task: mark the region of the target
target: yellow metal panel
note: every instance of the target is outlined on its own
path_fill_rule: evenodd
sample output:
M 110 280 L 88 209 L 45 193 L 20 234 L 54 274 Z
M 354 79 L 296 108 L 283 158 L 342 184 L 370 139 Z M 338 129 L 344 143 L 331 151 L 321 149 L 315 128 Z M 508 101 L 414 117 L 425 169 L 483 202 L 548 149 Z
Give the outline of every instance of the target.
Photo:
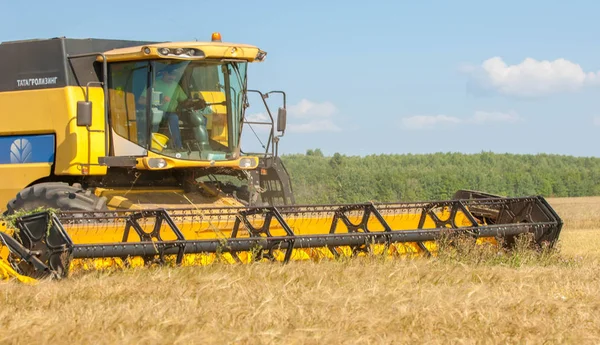
M 59 135 L 60 128 L 56 128 L 57 132 L 57 147 L 55 173 L 58 175 L 80 175 L 85 174 L 84 168 L 87 164 L 91 164 L 86 175 L 105 175 L 108 167 L 98 165 L 98 158 L 102 156 L 106 156 L 105 148 L 104 94 L 102 88 L 89 88 L 89 99 L 92 103 L 92 125 L 89 132 L 87 128 L 77 126 L 76 118 L 77 112 L 77 102 L 85 100 L 84 89 L 77 87 L 67 87 L 63 89 L 66 105 L 66 113 L 54 114 L 59 120 L 54 122 L 64 124 L 62 131 L 63 135 Z
M 33 134 L 50 133 L 54 132 L 56 118 L 55 114 L 59 114 L 66 111 L 65 100 L 63 89 L 57 89 L 32 90 L 24 91 L 4 92 L 0 93 L 0 114 L 2 114 L 2 125 L 0 129 L 2 135 Z
M 238 206 L 243 206 L 243 204 L 232 197 L 224 195 L 217 190 L 201 183 L 199 185 L 203 191 L 202 193 L 187 193 L 182 189 L 175 189 L 166 187 L 156 187 L 151 189 L 125 188 L 116 188 L 112 189 L 98 188 L 94 190 L 95 195 L 108 198 L 107 204 L 110 209 L 127 209 L 168 208 L 186 208 L 209 207 Z
M 7 203 L 16 196 L 17 193 L 33 182 L 39 179 L 50 175 L 51 171 L 51 163 L 27 163 L 25 164 L 0 164 L 0 210 L 5 211 Z
M 38 134 L 56 134 L 55 174 L 60 175 L 81 175 L 83 164 L 98 164 L 98 157 L 105 156 L 104 109 L 104 98 L 102 88 L 90 88 L 90 100 L 93 105 L 93 125 L 90 129 L 95 132 L 88 132 L 85 127 L 76 126 L 77 101 L 85 101 L 84 88 L 78 87 L 66 87 L 64 88 L 20 91 L 0 93 L 0 114 L 2 114 L 2 126 L 0 130 L 1 135 Z M 107 167 L 91 165 L 88 172 L 89 175 L 101 175 L 106 174 Z

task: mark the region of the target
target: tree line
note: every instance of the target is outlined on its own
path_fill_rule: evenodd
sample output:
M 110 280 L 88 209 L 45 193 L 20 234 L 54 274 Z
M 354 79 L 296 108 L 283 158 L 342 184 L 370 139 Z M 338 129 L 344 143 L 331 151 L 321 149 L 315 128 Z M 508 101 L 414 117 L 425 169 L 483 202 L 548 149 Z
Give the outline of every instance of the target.
M 521 154 L 501 154 L 486 152 L 475 154 L 449 153 L 421 154 L 395 154 L 359 156 L 349 156 L 336 153 L 332 156 L 324 156 L 320 149 L 314 149 L 302 154 L 283 155 L 282 159 L 291 177 L 297 203 L 351 203 L 371 201 L 383 202 L 449 199 L 458 189 L 467 189 L 508 196 L 542 195 L 546 197 L 568 197 L 600 195 L 600 158 L 542 154 L 531 155 Z

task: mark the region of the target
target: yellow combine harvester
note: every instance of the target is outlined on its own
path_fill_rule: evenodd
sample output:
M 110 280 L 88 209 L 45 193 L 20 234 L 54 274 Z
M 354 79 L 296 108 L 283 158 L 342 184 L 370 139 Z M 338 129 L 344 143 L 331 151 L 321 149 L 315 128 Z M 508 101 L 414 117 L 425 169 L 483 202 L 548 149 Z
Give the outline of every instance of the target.
M 172 261 L 177 264 L 206 264 L 219 257 L 232 262 L 266 259 L 283 261 L 351 255 L 372 251 L 388 254 L 429 254 L 436 250 L 435 241 L 442 233 L 467 234 L 481 242 L 504 238 L 506 243 L 520 233 L 533 233 L 537 242 L 555 243 L 563 223 L 542 197 L 502 198 L 481 193 L 460 191 L 454 200 L 412 203 L 328 205 L 295 205 L 290 179 L 277 153 L 286 125 L 286 100 L 284 91 L 262 92 L 247 89 L 247 63 L 264 61 L 267 53 L 254 46 L 221 42 L 220 34 L 214 32 L 211 42 L 147 42 L 95 39 L 50 39 L 0 43 L 0 157 L 0 200 L 8 226 L 0 232 L 0 276 L 65 276 L 73 267 L 96 268 L 117 264 L 130 265 Z M 242 130 L 249 126 L 267 126 L 270 130 L 265 152 L 249 153 L 240 149 Z M 270 119 L 264 122 L 250 122 L 244 117 L 250 91 L 260 95 Z M 275 120 L 266 101 L 271 94 L 283 97 Z

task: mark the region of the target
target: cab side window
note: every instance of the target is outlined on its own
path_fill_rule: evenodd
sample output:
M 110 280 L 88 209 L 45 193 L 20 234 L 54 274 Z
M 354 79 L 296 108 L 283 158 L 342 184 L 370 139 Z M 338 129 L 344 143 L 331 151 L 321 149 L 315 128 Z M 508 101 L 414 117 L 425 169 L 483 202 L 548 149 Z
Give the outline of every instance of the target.
M 139 111 L 136 101 L 142 93 L 147 88 L 148 62 L 128 62 L 126 63 L 114 63 L 109 66 L 109 102 L 110 106 L 109 113 L 113 130 L 119 135 L 135 143 L 144 144 L 143 140 L 145 128 L 143 119 L 136 115 Z

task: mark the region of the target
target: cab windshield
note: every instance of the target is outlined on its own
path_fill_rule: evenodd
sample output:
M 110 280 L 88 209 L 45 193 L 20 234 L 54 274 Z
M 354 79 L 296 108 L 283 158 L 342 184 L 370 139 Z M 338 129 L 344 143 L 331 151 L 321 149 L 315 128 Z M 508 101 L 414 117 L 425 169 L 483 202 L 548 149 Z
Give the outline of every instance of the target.
M 180 159 L 201 160 L 224 160 L 234 158 L 239 149 L 243 110 L 243 97 L 246 84 L 246 62 L 225 62 L 166 60 L 152 60 L 135 62 L 113 63 L 109 67 L 110 119 L 115 134 L 150 151 Z

